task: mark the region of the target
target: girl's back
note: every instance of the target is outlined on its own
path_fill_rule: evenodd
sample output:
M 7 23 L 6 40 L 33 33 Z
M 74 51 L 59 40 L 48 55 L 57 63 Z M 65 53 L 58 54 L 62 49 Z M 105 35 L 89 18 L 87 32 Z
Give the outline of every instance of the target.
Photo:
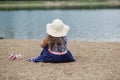
M 65 37 L 54 37 L 49 35 L 49 44 L 48 45 L 50 50 L 52 51 L 59 52 L 63 52 L 67 50 L 67 38 Z

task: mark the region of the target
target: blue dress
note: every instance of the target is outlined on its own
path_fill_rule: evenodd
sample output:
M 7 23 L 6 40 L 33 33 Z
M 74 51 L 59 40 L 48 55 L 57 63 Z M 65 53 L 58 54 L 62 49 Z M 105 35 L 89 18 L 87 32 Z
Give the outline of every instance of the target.
M 75 61 L 75 60 L 72 55 L 70 51 L 68 50 L 67 49 L 67 53 L 60 55 L 55 54 L 51 53 L 48 49 L 48 47 L 47 47 L 43 48 L 43 49 L 40 55 L 32 60 L 35 62 L 45 62 L 58 63 L 70 62 Z

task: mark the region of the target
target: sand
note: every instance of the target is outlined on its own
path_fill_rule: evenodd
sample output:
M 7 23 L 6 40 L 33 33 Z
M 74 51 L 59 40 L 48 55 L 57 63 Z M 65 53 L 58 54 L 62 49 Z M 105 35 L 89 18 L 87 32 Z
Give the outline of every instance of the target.
M 26 59 L 30 57 L 33 57 L 38 56 L 42 49 L 40 46 L 40 40 L 17 40 L 5 39 L 1 39 L 0 42 L 0 80 L 120 80 L 120 43 L 114 42 L 91 42 L 73 41 L 69 41 L 69 49 L 72 53 L 76 60 L 75 62 L 65 63 L 56 63 L 58 64 L 52 63 L 42 63 L 27 62 Z M 10 60 L 8 59 L 8 55 L 12 53 L 15 54 L 21 54 L 23 59 L 21 60 Z

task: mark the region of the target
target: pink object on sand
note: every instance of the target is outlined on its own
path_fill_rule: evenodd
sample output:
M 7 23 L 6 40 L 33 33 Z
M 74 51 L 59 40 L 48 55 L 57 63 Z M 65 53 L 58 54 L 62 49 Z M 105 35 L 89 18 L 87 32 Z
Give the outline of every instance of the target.
M 23 59 L 21 58 L 21 54 L 15 54 L 17 55 L 10 54 L 8 58 L 12 60 L 18 59 L 19 60 Z
M 14 60 L 15 60 L 16 57 L 14 56 L 16 55 L 10 54 L 8 58 Z
M 21 54 L 17 54 L 19 55 L 16 55 L 16 59 L 21 60 L 22 58 L 21 59 Z

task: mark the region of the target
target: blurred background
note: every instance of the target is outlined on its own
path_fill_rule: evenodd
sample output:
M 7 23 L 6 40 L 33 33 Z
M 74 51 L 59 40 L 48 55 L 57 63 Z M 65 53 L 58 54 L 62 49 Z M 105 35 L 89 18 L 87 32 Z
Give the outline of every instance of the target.
M 73 0 L 75 1 L 71 0 L 0 0 L 0 39 L 42 39 L 47 35 L 46 32 L 46 25 L 47 23 L 51 23 L 54 19 L 58 18 L 63 20 L 64 23 L 70 26 L 70 30 L 67 36 L 71 40 L 90 41 L 97 42 L 95 41 L 106 42 L 120 42 L 120 0 Z

